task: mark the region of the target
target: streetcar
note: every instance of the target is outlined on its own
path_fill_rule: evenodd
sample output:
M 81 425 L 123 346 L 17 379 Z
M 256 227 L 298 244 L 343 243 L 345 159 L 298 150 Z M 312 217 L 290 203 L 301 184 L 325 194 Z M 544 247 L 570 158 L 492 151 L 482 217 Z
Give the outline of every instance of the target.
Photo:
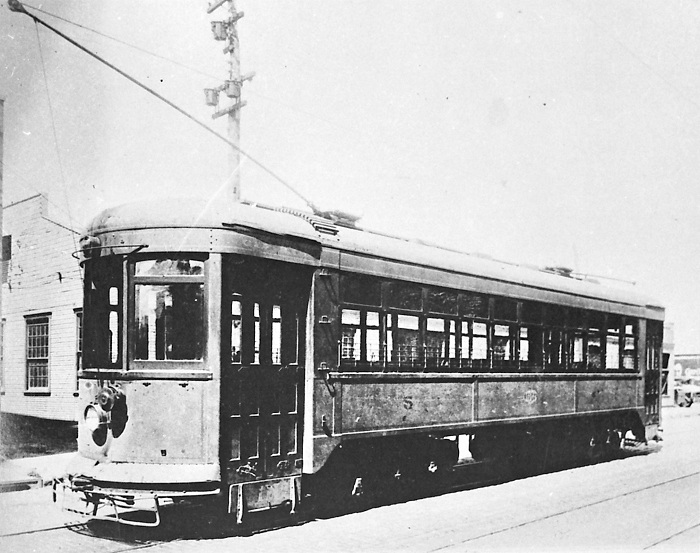
M 79 451 L 61 484 L 66 495 L 83 500 L 88 516 L 114 519 L 127 524 L 158 525 L 163 504 L 192 500 L 212 505 L 237 524 L 254 512 L 278 508 L 292 513 L 330 492 L 355 497 L 397 479 L 414 484 L 438 479 L 453 468 L 465 442 L 474 461 L 500 461 L 523 473 L 556 459 L 595 458 L 617 449 L 626 435 L 642 442 L 655 437 L 661 420 L 659 391 L 664 308 L 631 289 L 608 287 L 562 269 L 534 269 L 364 230 L 343 213 L 314 214 L 241 202 L 225 206 L 190 199 L 127 204 L 103 211 L 89 225 L 79 245 L 85 275 L 83 365 L 79 375 Z

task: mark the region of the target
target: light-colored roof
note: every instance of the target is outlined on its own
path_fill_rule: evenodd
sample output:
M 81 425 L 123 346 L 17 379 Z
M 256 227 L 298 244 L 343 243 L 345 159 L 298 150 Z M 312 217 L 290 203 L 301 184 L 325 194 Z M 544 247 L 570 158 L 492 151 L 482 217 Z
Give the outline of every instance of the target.
M 325 248 L 369 258 L 376 258 L 425 267 L 539 289 L 662 310 L 660 303 L 639 293 L 630 286 L 626 288 L 604 285 L 598 283 L 486 258 L 413 241 L 334 224 L 333 221 L 298 212 L 288 212 L 244 203 L 216 204 L 197 199 L 167 199 L 157 202 L 130 203 L 105 210 L 95 218 L 87 229 L 87 233 L 94 236 L 107 232 L 161 228 L 249 229 L 316 242 Z

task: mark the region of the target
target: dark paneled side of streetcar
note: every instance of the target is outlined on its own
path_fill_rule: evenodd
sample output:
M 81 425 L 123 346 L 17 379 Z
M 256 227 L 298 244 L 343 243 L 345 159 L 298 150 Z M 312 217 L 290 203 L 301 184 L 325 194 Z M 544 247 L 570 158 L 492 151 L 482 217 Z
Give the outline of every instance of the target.
M 654 435 L 659 423 L 659 372 L 663 310 L 638 296 L 567 277 L 493 262 L 345 227 L 331 221 L 240 204 L 223 214 L 191 201 L 155 206 L 121 206 L 97 216 L 82 244 L 85 259 L 84 366 L 80 374 L 79 456 L 63 484 L 85 502 L 94 516 L 105 515 L 131 524 L 157 524 L 164 501 L 210 500 L 240 523 L 248 512 L 278 507 L 294 512 L 300 501 L 315 500 L 330 490 L 346 495 L 366 493 L 388 481 L 431 482 L 451 470 L 464 443 L 475 460 L 503 460 L 522 473 L 558 460 L 599 456 L 617 447 L 628 432 L 643 440 Z M 130 511 L 152 511 L 149 519 L 131 518 Z
M 626 434 L 642 441 L 655 436 L 659 425 L 659 367 L 662 325 L 656 309 L 539 290 L 476 278 L 451 277 L 425 268 L 389 266 L 388 262 L 364 259 L 353 262 L 353 271 L 328 271 L 317 274 L 315 302 L 315 361 L 313 450 L 314 470 L 326 471 L 352 494 L 397 478 L 407 481 L 434 479 L 458 462 L 458 436 L 463 435 L 473 460 L 505 463 L 517 475 L 585 459 L 598 459 L 617 450 Z M 468 279 L 469 288 L 446 287 Z

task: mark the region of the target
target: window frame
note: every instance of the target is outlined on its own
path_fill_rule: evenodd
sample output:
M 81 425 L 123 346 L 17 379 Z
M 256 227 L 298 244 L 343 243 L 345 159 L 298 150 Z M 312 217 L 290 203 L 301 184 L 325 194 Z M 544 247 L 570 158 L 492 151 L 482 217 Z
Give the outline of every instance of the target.
M 125 339 L 125 305 L 128 295 L 126 284 L 126 262 L 128 258 L 122 255 L 109 255 L 87 260 L 84 265 L 83 314 L 83 340 L 82 365 L 84 370 L 126 370 L 128 366 L 123 354 Z M 111 349 L 113 339 L 110 335 L 111 327 L 111 318 L 116 316 L 116 361 L 112 361 L 113 353 Z M 116 303 L 112 303 L 112 290 L 116 290 Z
M 75 374 L 75 392 L 79 392 L 79 377 L 82 371 L 83 357 L 83 309 L 81 308 L 74 309 L 75 319 L 76 340 L 75 341 L 75 352 L 76 356 L 75 361 L 75 365 L 76 369 Z
M 343 342 L 343 326 L 341 322 L 338 346 L 338 366 L 348 370 L 371 370 L 379 364 L 384 371 L 444 371 L 510 373 L 628 373 L 639 371 L 639 318 L 603 310 L 488 293 L 472 290 L 461 290 L 378 277 L 372 289 L 382 288 L 381 302 L 339 301 L 337 319 L 342 320 L 344 310 L 358 311 L 357 336 L 360 341 L 353 357 L 343 357 L 348 347 Z M 367 311 L 378 311 L 380 319 L 380 363 L 366 360 Z M 416 318 L 418 338 L 415 355 L 400 354 L 397 339 L 401 317 Z M 416 306 L 391 307 L 402 302 L 392 301 L 403 284 L 418 299 L 417 288 L 421 289 L 421 310 Z M 605 362 L 608 346 L 609 324 L 620 324 L 615 334 L 618 338 L 617 366 Z M 474 359 L 475 338 L 486 342 L 485 358 Z M 485 331 L 475 335 L 475 324 Z M 496 352 L 499 343 L 508 350 Z M 631 358 L 636 368 L 625 368 L 625 361 L 632 366 Z M 345 297 L 341 280 L 340 298 Z M 596 360 L 600 366 L 591 366 Z
M 189 255 L 165 252 L 161 252 L 148 255 L 128 257 L 126 267 L 127 278 L 126 295 L 126 312 L 127 359 L 126 366 L 129 371 L 154 370 L 163 371 L 190 370 L 199 370 L 205 367 L 207 358 L 209 318 L 207 314 L 209 307 L 209 255 L 201 253 L 193 253 Z M 136 322 L 136 287 L 140 285 L 150 286 L 169 285 L 172 284 L 202 284 L 202 359 L 136 359 L 136 348 L 138 329 Z M 161 259 L 198 261 L 203 263 L 203 268 L 201 274 L 195 275 L 136 275 L 136 268 L 138 263 Z
M 24 351 L 25 363 L 25 395 L 50 395 L 51 391 L 50 351 L 51 345 L 51 313 L 40 313 L 25 315 L 25 347 Z M 44 325 L 46 329 L 45 334 L 30 336 L 30 330 L 39 328 Z M 32 374 L 32 370 L 37 368 L 44 365 L 46 374 L 38 377 Z M 46 380 L 46 385 L 42 386 L 32 385 L 32 381 L 39 378 Z M 45 349 L 46 355 L 36 355 L 38 349 Z M 32 338 L 41 341 L 45 341 L 45 343 L 31 344 Z

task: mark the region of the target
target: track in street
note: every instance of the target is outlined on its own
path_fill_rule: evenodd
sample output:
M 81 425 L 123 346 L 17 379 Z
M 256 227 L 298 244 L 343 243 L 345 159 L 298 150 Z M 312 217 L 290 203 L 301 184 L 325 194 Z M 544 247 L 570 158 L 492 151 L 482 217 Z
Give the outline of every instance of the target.
M 618 494 L 602 499 L 541 517 L 535 518 L 531 520 L 480 535 L 474 536 L 464 540 L 458 543 L 464 544 L 527 526 L 572 513 L 617 500 L 621 498 L 631 496 L 651 490 L 696 477 L 700 476 L 700 470 L 692 473 L 660 482 L 634 490 Z M 700 522 L 691 526 L 680 532 L 675 533 L 644 548 L 649 549 L 665 541 L 683 533 L 690 531 L 700 526 Z M 448 545 L 430 550 L 433 551 L 441 551 L 447 549 Z M 454 544 L 450 544 L 449 548 L 453 548 Z
M 684 428 L 669 426 L 664 447 L 654 444 L 621 450 L 616 460 L 544 473 L 531 478 L 513 480 L 474 464 L 458 468 L 459 475 L 440 492 L 380 502 L 365 505 L 354 511 L 352 502 L 336 516 L 327 515 L 323 510 L 294 519 L 279 513 L 259 513 L 241 536 L 232 525 L 215 524 L 197 508 L 167 510 L 162 528 L 133 528 L 105 522 L 78 523 L 67 520 L 61 525 L 48 506 L 44 517 L 22 531 L 0 531 L 0 550 L 80 550 L 84 552 L 117 553 L 139 550 L 169 551 L 220 550 L 241 547 L 251 551 L 266 551 L 278 548 L 293 536 L 300 549 L 308 549 L 304 544 L 316 543 L 319 549 L 332 551 L 363 550 L 382 551 L 391 549 L 425 551 L 517 549 L 526 543 L 562 550 L 573 544 L 586 544 L 597 539 L 601 551 L 621 532 L 625 534 L 628 517 L 651 506 L 663 514 L 685 510 L 677 498 L 686 496 L 693 501 L 693 491 L 700 486 L 700 474 L 691 460 L 699 418 L 696 413 L 676 410 L 676 419 Z M 667 527 L 655 527 L 642 537 L 637 529 L 630 531 L 634 538 L 634 550 L 664 551 L 674 550 L 677 543 L 692 543 L 699 535 L 698 518 L 691 510 Z M 17 516 L 40 518 L 35 513 L 47 505 L 43 502 L 25 503 L 32 493 L 46 495 L 47 490 L 12 493 L 20 503 Z M 557 532 L 564 532 L 572 541 L 557 541 Z M 344 535 L 341 543 L 330 542 L 333 535 Z M 599 531 L 603 536 L 587 535 Z

